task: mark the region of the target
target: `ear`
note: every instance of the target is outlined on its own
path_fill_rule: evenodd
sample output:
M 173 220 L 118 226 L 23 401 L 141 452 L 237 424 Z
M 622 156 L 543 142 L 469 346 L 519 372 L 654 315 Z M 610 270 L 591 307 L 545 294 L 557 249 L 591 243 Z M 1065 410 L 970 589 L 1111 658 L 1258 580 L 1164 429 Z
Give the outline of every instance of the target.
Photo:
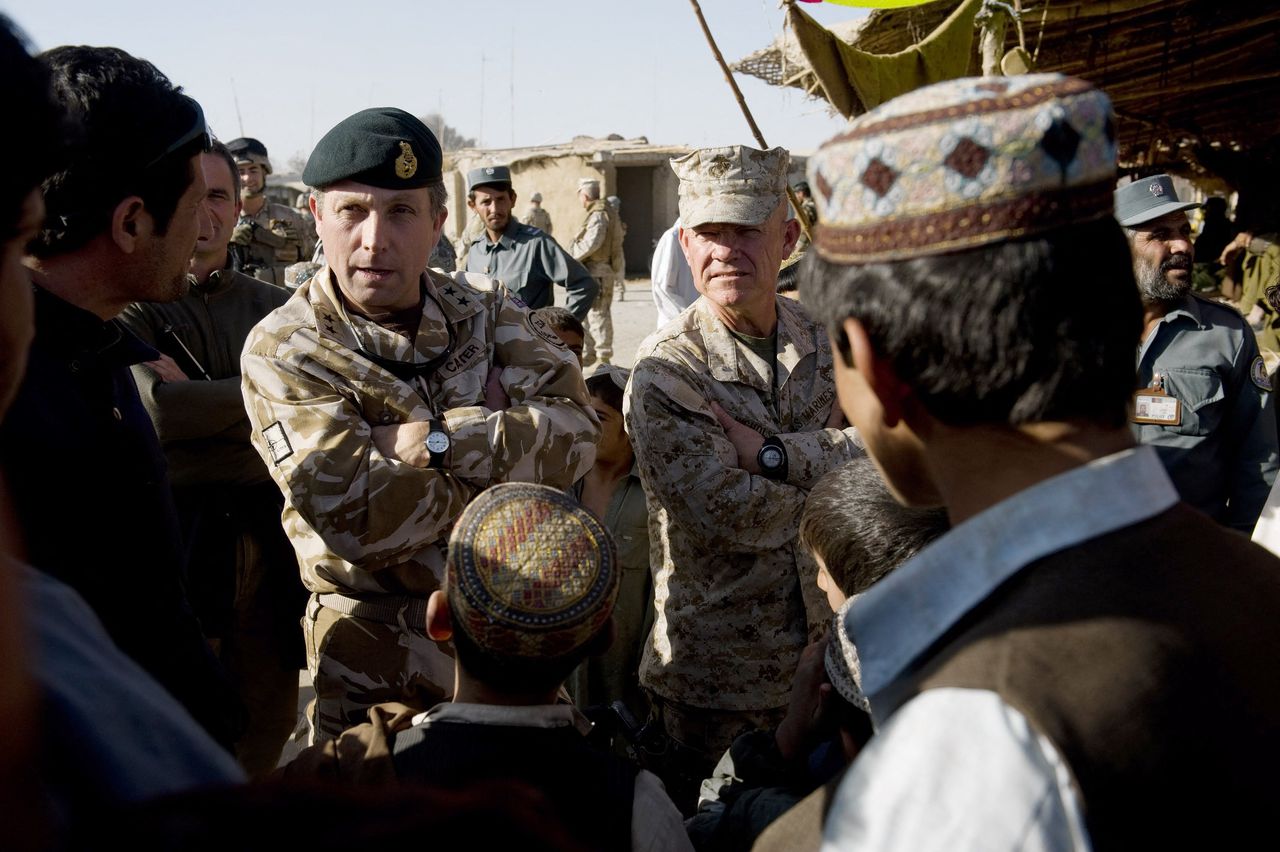
M 308 206 L 312 214 L 314 220 L 318 223 L 322 218 L 321 205 L 319 205 L 317 199 L 314 194 L 308 194 Z M 240 201 L 237 199 L 237 211 L 238 215 L 241 206 Z
M 514 206 L 517 199 L 517 194 L 513 189 L 509 190 L 510 199 L 510 203 Z
M 860 374 L 880 403 L 883 410 L 884 425 L 891 429 L 903 420 L 904 404 L 911 395 L 911 388 L 898 377 L 890 361 L 876 353 L 865 329 L 857 319 L 848 316 L 842 326 L 849 341 L 855 369 Z
M 798 219 L 793 218 L 784 221 L 784 229 L 783 233 L 784 241 L 782 258 L 790 257 L 793 251 L 801 233 L 801 226 Z
M 153 225 L 150 215 L 146 210 L 144 200 L 138 196 L 129 196 L 118 203 L 112 213 L 110 227 L 111 238 L 124 253 L 131 254 L 137 249 L 140 237 L 150 234 Z
M 435 590 L 430 596 L 427 603 L 426 622 L 426 632 L 429 638 L 438 642 L 449 641 L 453 635 L 452 619 L 446 595 L 443 590 Z

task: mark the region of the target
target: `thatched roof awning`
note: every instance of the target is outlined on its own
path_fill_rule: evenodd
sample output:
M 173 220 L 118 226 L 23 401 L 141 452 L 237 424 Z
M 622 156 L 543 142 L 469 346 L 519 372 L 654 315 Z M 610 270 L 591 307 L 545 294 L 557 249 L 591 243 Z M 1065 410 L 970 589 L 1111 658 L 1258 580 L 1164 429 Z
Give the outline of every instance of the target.
M 1280 3 L 1253 0 L 1022 0 L 1022 32 L 1027 50 L 1035 56 L 1035 70 L 1059 72 L 1091 80 L 1110 94 L 1119 118 L 1120 161 L 1132 168 L 1173 168 L 1180 171 L 1199 171 L 1199 160 L 1216 152 L 1272 147 L 1280 133 Z M 788 29 L 773 45 L 740 61 L 734 68 L 779 85 L 793 86 L 826 100 L 847 117 L 866 111 L 852 85 L 853 96 L 831 95 L 814 67 L 831 66 L 830 45 L 819 48 L 811 59 L 793 31 L 807 27 L 821 28 L 792 2 L 788 11 Z M 938 0 L 918 7 L 873 11 L 868 18 L 830 29 L 842 42 L 865 54 L 892 54 L 907 50 L 931 34 L 962 5 L 961 0 Z M 1018 28 L 1011 23 L 1005 33 L 1005 50 L 1018 46 Z M 968 73 L 979 74 L 978 38 L 974 37 Z

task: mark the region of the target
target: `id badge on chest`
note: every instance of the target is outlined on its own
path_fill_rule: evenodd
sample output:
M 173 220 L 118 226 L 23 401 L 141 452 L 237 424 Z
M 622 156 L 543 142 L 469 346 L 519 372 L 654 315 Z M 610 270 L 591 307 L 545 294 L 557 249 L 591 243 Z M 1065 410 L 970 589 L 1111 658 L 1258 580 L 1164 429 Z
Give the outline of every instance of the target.
M 1181 405 L 1178 399 L 1167 394 L 1163 386 L 1163 375 L 1154 374 L 1150 387 L 1136 392 L 1134 399 L 1134 414 L 1132 418 L 1133 423 L 1167 426 L 1178 426 L 1181 421 Z

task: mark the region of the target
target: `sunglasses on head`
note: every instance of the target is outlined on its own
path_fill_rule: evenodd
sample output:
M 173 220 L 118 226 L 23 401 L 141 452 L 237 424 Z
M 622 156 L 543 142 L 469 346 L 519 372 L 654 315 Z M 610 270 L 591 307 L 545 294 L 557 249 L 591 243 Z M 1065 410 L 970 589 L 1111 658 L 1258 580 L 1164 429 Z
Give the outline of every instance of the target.
M 212 139 L 208 131 L 203 111 L 198 102 L 191 98 L 184 95 L 183 97 L 193 110 L 193 122 L 190 128 L 158 155 L 144 166 L 143 171 L 154 167 L 175 153 L 185 148 L 197 139 L 203 137 L 201 152 L 206 154 L 212 150 Z

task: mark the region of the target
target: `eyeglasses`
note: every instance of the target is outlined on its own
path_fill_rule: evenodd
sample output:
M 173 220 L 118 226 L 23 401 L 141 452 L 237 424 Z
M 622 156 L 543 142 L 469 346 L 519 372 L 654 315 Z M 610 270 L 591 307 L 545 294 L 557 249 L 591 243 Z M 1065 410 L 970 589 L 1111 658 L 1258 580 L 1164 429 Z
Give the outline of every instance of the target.
M 198 102 L 191 98 L 184 95 L 184 99 L 192 108 L 194 112 L 194 120 L 192 126 L 162 152 L 143 167 L 144 171 L 153 168 L 173 154 L 181 150 L 197 139 L 203 137 L 201 153 L 209 153 L 212 149 L 212 139 L 208 131 L 203 111 Z

